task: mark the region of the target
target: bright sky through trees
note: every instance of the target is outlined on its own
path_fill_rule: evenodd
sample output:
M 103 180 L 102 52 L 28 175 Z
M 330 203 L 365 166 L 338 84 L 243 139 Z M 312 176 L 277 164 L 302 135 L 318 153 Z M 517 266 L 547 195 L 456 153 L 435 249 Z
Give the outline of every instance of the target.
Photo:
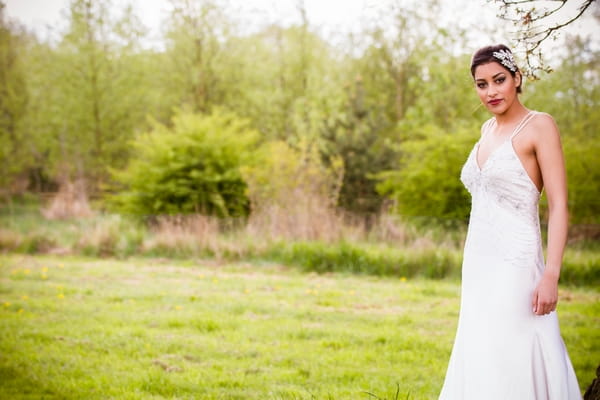
M 401 4 L 406 1 L 396 2 L 389 0 L 304 0 L 308 19 L 311 25 L 317 28 L 327 36 L 339 32 L 357 31 L 361 24 L 378 17 L 378 13 L 391 3 Z M 239 15 L 243 15 L 243 20 L 249 30 L 267 24 L 275 23 L 285 25 L 299 21 L 298 1 L 292 0 L 232 0 L 226 3 Z M 61 13 L 68 7 L 68 0 L 5 0 L 7 14 L 39 33 L 44 35 L 49 27 L 60 28 L 62 24 Z M 489 26 L 494 23 L 496 8 L 484 0 L 469 1 L 470 7 L 476 12 L 464 13 L 464 1 L 442 2 L 444 8 L 442 24 L 457 24 L 462 27 L 467 27 L 469 22 L 482 21 Z M 159 42 L 161 21 L 166 17 L 171 7 L 169 0 L 114 0 L 113 5 L 133 4 L 136 13 L 150 30 L 151 42 Z
M 337 36 L 352 32 L 359 32 L 361 27 L 373 20 L 382 18 L 382 10 L 393 4 L 402 6 L 412 0 L 303 0 L 309 23 L 335 45 Z M 505 23 L 498 20 L 499 4 L 492 1 L 480 0 L 459 0 L 455 1 L 441 1 L 441 11 L 438 15 L 440 26 L 465 29 L 468 33 L 469 41 L 469 49 L 458 48 L 452 50 L 457 53 L 470 52 L 479 47 L 491 43 L 501 42 L 510 44 L 510 38 L 506 38 L 506 30 L 494 28 L 502 26 L 512 29 Z M 298 9 L 299 0 L 229 0 L 223 2 L 240 21 L 238 29 L 252 31 L 269 24 L 287 25 L 300 21 Z M 60 16 L 68 6 L 69 0 L 5 0 L 7 15 L 16 19 L 42 36 L 51 36 L 63 27 L 65 19 Z M 113 4 L 119 9 L 126 4 L 132 4 L 136 14 L 150 31 L 144 39 L 145 46 L 162 48 L 162 38 L 161 25 L 171 9 L 171 2 L 167 0 L 113 0 Z M 589 16 L 568 27 L 565 31 L 587 34 L 600 30 L 597 22 Z M 571 0 L 565 8 L 575 10 L 580 2 Z M 549 43 L 545 45 L 546 51 L 560 50 L 560 46 L 553 46 Z

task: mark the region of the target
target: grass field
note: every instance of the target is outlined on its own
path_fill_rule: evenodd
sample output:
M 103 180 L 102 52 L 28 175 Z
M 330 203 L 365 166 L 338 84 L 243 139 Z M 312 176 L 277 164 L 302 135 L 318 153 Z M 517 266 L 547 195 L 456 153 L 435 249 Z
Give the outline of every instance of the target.
M 458 317 L 460 283 L 455 280 L 436 280 L 308 273 L 274 264 L 248 263 L 219 264 L 213 261 L 171 261 L 164 259 L 130 259 L 125 261 L 21 255 L 0 255 L 0 399 L 394 399 L 399 388 L 398 399 L 436 399 L 443 380 Z M 590 288 L 562 287 L 559 309 L 562 333 L 583 390 L 591 382 L 600 358 L 600 291 Z

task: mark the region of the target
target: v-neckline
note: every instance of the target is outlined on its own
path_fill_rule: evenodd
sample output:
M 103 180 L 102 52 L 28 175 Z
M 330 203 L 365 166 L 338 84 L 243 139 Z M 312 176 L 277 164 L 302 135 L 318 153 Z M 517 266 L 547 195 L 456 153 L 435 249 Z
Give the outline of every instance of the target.
M 513 137 L 517 131 L 524 125 L 524 123 L 532 112 L 533 111 L 528 111 L 526 115 L 520 120 L 511 133 L 503 142 L 495 147 L 488 155 L 488 156 L 481 166 L 478 157 L 481 144 L 481 140 L 487 135 L 487 130 L 483 135 L 477 143 L 476 147 L 475 156 L 475 163 L 479 171 L 482 172 L 485 167 L 497 151 L 504 146 L 507 142 L 511 142 Z M 497 124 L 495 117 L 493 121 Z
M 490 160 L 504 145 L 512 139 L 510 137 L 505 140 L 499 145 L 494 148 L 490 153 L 485 161 L 484 161 L 483 165 L 480 166 L 478 158 L 478 155 L 480 147 L 481 141 L 478 141 L 476 148 L 475 155 L 475 163 L 477 167 L 480 172 L 485 168 Z

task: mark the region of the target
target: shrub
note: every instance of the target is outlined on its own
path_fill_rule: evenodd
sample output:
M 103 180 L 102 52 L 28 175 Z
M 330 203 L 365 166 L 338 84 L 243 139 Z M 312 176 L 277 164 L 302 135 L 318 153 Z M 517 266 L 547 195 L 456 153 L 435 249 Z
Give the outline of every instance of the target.
M 421 138 L 402 143 L 402 151 L 401 168 L 397 170 L 379 174 L 381 181 L 377 187 L 379 192 L 388 196 L 394 200 L 394 211 L 400 214 L 410 216 L 427 216 L 448 221 L 451 224 L 467 218 L 469 214 L 470 205 L 468 193 L 459 179 L 461 169 L 476 138 L 473 133 L 466 130 L 460 130 L 450 134 L 434 126 L 422 127 Z
M 173 126 L 169 127 L 155 123 L 151 132 L 139 136 L 134 142 L 134 156 L 124 171 L 112 171 L 116 181 L 122 185 L 123 189 L 108 199 L 119 211 L 136 215 L 169 215 L 187 213 L 198 213 L 220 217 L 243 216 L 249 212 L 249 201 L 246 195 L 246 185 L 241 176 L 239 168 L 251 154 L 258 139 L 258 133 L 250 129 L 247 122 L 230 113 L 216 111 L 206 116 L 182 112 L 177 113 L 173 119 Z
M 253 163 L 243 168 L 242 173 L 248 185 L 248 192 L 252 205 L 252 209 L 248 229 L 262 236 L 295 239 L 320 239 L 329 240 L 339 237 L 341 230 L 341 221 L 335 207 L 343 173 L 343 164 L 340 158 L 332 158 L 331 165 L 325 166 L 316 148 L 303 141 L 295 149 L 283 142 L 267 142 L 260 148 Z
M 600 192 L 600 162 L 598 156 L 600 149 L 600 143 L 596 140 L 591 140 L 580 137 L 565 136 L 564 141 L 564 149 L 567 173 L 569 204 L 569 212 L 572 223 L 596 224 L 600 223 L 600 201 L 598 201 L 598 195 Z

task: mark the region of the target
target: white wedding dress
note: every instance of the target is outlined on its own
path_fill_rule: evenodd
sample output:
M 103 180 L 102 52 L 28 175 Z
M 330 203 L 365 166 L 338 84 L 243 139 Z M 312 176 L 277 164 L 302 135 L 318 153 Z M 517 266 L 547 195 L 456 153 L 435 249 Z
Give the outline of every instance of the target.
M 515 129 L 509 139 L 491 153 L 486 162 L 480 167 L 477 162 L 478 141 L 462 169 L 461 179 L 472 196 L 472 206 L 468 231 L 465 244 L 462 272 L 461 306 L 457 332 L 444 384 L 439 399 L 448 400 L 580 400 L 581 394 L 575 374 L 560 333 L 556 311 L 540 317 L 533 313 L 532 298 L 534 290 L 542 275 L 544 267 L 538 212 L 539 191 L 526 172 L 513 148 L 512 140 L 537 113 L 531 111 Z M 484 124 L 482 139 L 491 129 L 496 121 L 494 117 Z

